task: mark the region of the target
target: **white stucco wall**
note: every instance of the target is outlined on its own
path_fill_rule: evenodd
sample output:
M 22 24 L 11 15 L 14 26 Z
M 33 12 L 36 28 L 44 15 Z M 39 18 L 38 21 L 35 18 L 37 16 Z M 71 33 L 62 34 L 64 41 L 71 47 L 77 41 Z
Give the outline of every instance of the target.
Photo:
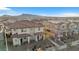
M 22 38 L 22 42 L 24 43 L 24 42 L 28 41 L 28 37 L 25 38 L 27 39 Z
M 31 34 L 31 35 L 35 33 L 35 28 L 29 28 L 29 34 Z
M 44 27 L 40 27 L 40 31 L 39 28 L 35 28 L 35 33 L 38 32 L 43 32 Z
M 13 46 L 20 45 L 21 45 L 20 38 L 13 38 Z
M 4 28 L 4 25 L 2 24 L 0 24 L 1 28 L 0 26 L 0 33 L 2 33 Z
M 22 38 L 22 43 L 26 42 L 30 43 L 30 39 L 32 38 L 29 37 L 24 38 L 26 39 Z
M 12 34 L 18 33 L 19 34 L 26 34 L 24 33 L 30 34 L 37 33 L 35 32 L 43 32 L 44 27 L 40 27 L 40 31 L 39 30 L 39 28 L 27 28 L 23 29 L 27 31 L 24 32 L 21 32 L 21 29 L 16 29 L 15 32 L 12 28 Z
M 22 30 L 27 30 L 23 32 L 21 31 L 22 29 L 16 29 L 14 32 L 14 29 L 10 30 L 12 31 L 12 34 L 18 33 L 19 34 L 23 34 L 28 33 L 29 35 L 29 29 L 31 28 L 25 28 Z
M 4 38 L 3 33 L 0 33 L 0 40 L 4 40 Z

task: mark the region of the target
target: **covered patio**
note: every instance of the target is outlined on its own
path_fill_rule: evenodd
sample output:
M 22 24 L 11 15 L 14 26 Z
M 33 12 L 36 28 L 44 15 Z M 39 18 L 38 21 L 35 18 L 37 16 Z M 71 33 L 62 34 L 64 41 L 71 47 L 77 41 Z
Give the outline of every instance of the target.
M 28 45 L 30 43 L 30 39 L 31 35 L 27 34 L 16 34 L 12 35 L 13 46 L 20 45 L 21 45 L 26 42 L 28 42 Z

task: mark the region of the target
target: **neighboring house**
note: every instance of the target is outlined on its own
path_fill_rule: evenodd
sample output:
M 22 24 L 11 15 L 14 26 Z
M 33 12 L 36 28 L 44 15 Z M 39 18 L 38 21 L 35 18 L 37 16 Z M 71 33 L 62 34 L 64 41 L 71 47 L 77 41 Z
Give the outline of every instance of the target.
M 51 22 L 51 23 L 48 24 L 52 24 L 50 26 L 53 26 L 49 28 L 53 29 L 53 31 L 55 31 L 55 33 L 60 33 L 61 35 L 63 34 L 66 33 L 66 36 L 68 32 L 73 31 L 77 32 L 78 31 L 77 28 L 78 26 L 77 26 L 77 22 L 75 22 L 71 20 L 71 21 L 53 21 L 52 19 L 51 21 L 48 21 Z M 72 21 L 72 22 L 71 22 Z
M 4 26 L 4 25 L 1 21 L 0 23 L 0 33 L 2 33 Z
M 56 31 L 57 33 L 58 25 L 56 23 L 52 23 L 52 22 L 45 21 L 44 24 L 44 31 L 46 38 L 53 37 L 55 37 Z
M 31 43 L 30 42 L 30 40 L 34 40 L 37 41 L 41 39 L 43 39 L 43 31 L 44 27 L 42 23 L 38 23 L 31 21 L 23 20 L 21 21 L 17 21 L 13 23 L 4 24 L 4 25 L 6 28 L 5 32 L 6 34 L 10 34 L 11 35 L 10 38 L 12 38 L 13 45 L 15 46 L 16 45 L 20 45 L 25 42 Z M 9 40 L 10 40 L 10 39 L 9 38 Z
M 4 28 L 2 23 L 0 21 L 0 40 L 4 40 L 3 32 L 3 28 Z
M 67 24 L 66 22 L 63 22 L 59 23 L 58 29 L 61 33 L 66 32 L 68 31 Z
M 0 25 L 0 33 L 2 30 L 2 25 Z
M 75 31 L 76 30 L 78 26 L 77 27 L 77 23 L 73 22 L 69 24 L 69 28 L 71 31 Z

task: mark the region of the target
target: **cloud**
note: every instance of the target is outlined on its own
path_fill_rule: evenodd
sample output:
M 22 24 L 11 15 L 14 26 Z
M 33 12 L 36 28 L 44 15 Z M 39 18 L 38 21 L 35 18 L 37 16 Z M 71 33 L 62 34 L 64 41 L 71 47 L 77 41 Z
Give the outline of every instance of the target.
M 13 10 L 10 8 L 4 7 L 0 7 L 0 16 L 5 15 L 12 15 L 13 16 L 21 14 L 22 13 L 18 13 L 18 12 Z
M 10 8 L 2 7 L 0 7 L 0 10 L 12 10 Z
M 60 16 L 68 16 L 66 17 L 71 16 L 79 16 L 79 14 L 77 13 L 65 13 Z
M 59 14 L 40 14 L 38 15 L 47 16 L 58 17 L 79 17 L 79 13 L 61 13 Z

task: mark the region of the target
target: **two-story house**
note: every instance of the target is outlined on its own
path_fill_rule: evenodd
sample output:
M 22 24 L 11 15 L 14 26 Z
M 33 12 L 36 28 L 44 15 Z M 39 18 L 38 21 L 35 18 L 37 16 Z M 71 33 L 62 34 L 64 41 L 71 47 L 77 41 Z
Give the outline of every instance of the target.
M 17 21 L 13 23 L 11 23 L 5 24 L 6 29 L 5 32 L 6 34 L 10 34 L 11 35 L 10 38 L 12 38 L 8 40 L 12 40 L 13 45 L 15 46 L 16 45 L 20 45 L 25 42 L 31 43 L 30 42 L 30 40 L 34 40 L 37 41 L 41 39 L 43 39 L 43 31 L 44 27 L 42 23 L 38 23 L 31 21 L 24 20 L 20 21 Z

